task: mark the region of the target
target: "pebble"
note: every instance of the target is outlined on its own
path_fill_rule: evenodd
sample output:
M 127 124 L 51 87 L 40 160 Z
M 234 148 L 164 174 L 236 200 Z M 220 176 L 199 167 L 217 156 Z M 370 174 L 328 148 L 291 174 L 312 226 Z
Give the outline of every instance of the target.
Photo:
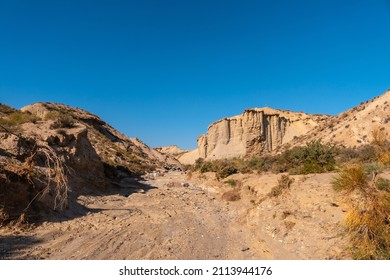
M 243 245 L 242 247 L 241 245 L 241 251 L 244 252 L 249 250 L 251 249 L 247 246 Z

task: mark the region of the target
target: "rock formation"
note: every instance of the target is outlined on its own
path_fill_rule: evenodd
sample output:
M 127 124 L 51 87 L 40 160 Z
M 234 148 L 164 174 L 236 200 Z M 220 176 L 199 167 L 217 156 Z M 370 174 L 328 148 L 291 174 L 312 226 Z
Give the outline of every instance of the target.
M 201 135 L 198 139 L 198 145 L 199 157 L 207 159 L 218 159 L 247 156 L 248 155 L 258 155 L 262 153 L 272 151 L 278 147 L 289 142 L 293 139 L 307 133 L 327 120 L 330 116 L 322 115 L 311 115 L 303 113 L 296 113 L 288 111 L 277 110 L 266 107 L 245 110 L 243 114 L 238 116 L 223 119 L 214 123 L 209 126 L 207 134 Z

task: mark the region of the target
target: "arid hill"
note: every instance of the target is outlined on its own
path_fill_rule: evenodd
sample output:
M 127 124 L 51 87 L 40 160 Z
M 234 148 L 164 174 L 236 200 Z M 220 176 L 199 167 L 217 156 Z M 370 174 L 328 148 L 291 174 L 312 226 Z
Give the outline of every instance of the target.
M 390 91 L 388 91 L 383 94 L 369 101 L 363 102 L 358 106 L 351 109 L 336 116 L 328 118 L 326 122 L 312 130 L 308 133 L 291 141 L 291 146 L 297 146 L 301 144 L 312 140 L 319 139 L 326 143 L 333 143 L 350 148 L 362 146 L 373 142 L 375 137 L 379 134 L 384 135 L 388 140 L 390 137 Z
M 75 198 L 78 194 L 98 190 L 109 190 L 114 187 L 137 187 L 134 178 L 148 172 L 162 170 L 180 169 L 180 162 L 149 147 L 136 138 L 130 138 L 120 133 L 98 117 L 86 111 L 61 104 L 45 103 L 37 103 L 17 110 L 2 104 L 0 109 L 0 175 L 1 189 L 0 222 L 26 213 L 33 208 L 37 210 L 44 208 L 52 209 L 65 208 L 68 204 L 68 197 Z M 38 204 L 45 207 L 37 207 Z

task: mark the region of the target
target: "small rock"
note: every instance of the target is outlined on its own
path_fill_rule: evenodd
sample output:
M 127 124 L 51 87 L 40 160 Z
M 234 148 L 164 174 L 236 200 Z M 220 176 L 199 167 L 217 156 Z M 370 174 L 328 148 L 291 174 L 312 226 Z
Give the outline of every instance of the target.
M 247 246 L 243 245 L 242 247 L 241 245 L 241 251 L 244 252 L 249 250 L 251 249 Z

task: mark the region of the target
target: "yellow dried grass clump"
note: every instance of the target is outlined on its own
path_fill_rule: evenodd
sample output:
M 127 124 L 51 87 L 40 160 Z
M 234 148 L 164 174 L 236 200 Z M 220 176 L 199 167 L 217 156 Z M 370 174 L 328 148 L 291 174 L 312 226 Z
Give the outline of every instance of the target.
M 384 151 L 379 154 L 378 159 L 380 163 L 386 166 L 390 166 L 390 151 Z
M 355 259 L 390 259 L 390 192 L 384 188 L 378 188 L 377 179 L 377 172 L 373 172 L 372 174 L 368 174 L 362 165 L 355 165 L 347 168 L 340 172 L 333 182 L 334 188 L 347 194 L 355 194 L 349 201 L 351 205 L 351 210 L 347 215 L 345 222 L 346 227 L 351 239 L 351 247 L 352 253 Z
M 346 225 L 351 238 L 352 252 L 355 259 L 390 259 L 390 193 L 379 193 L 370 200 L 365 202 L 358 206 L 354 206 L 352 210 L 348 214 L 346 220 Z

